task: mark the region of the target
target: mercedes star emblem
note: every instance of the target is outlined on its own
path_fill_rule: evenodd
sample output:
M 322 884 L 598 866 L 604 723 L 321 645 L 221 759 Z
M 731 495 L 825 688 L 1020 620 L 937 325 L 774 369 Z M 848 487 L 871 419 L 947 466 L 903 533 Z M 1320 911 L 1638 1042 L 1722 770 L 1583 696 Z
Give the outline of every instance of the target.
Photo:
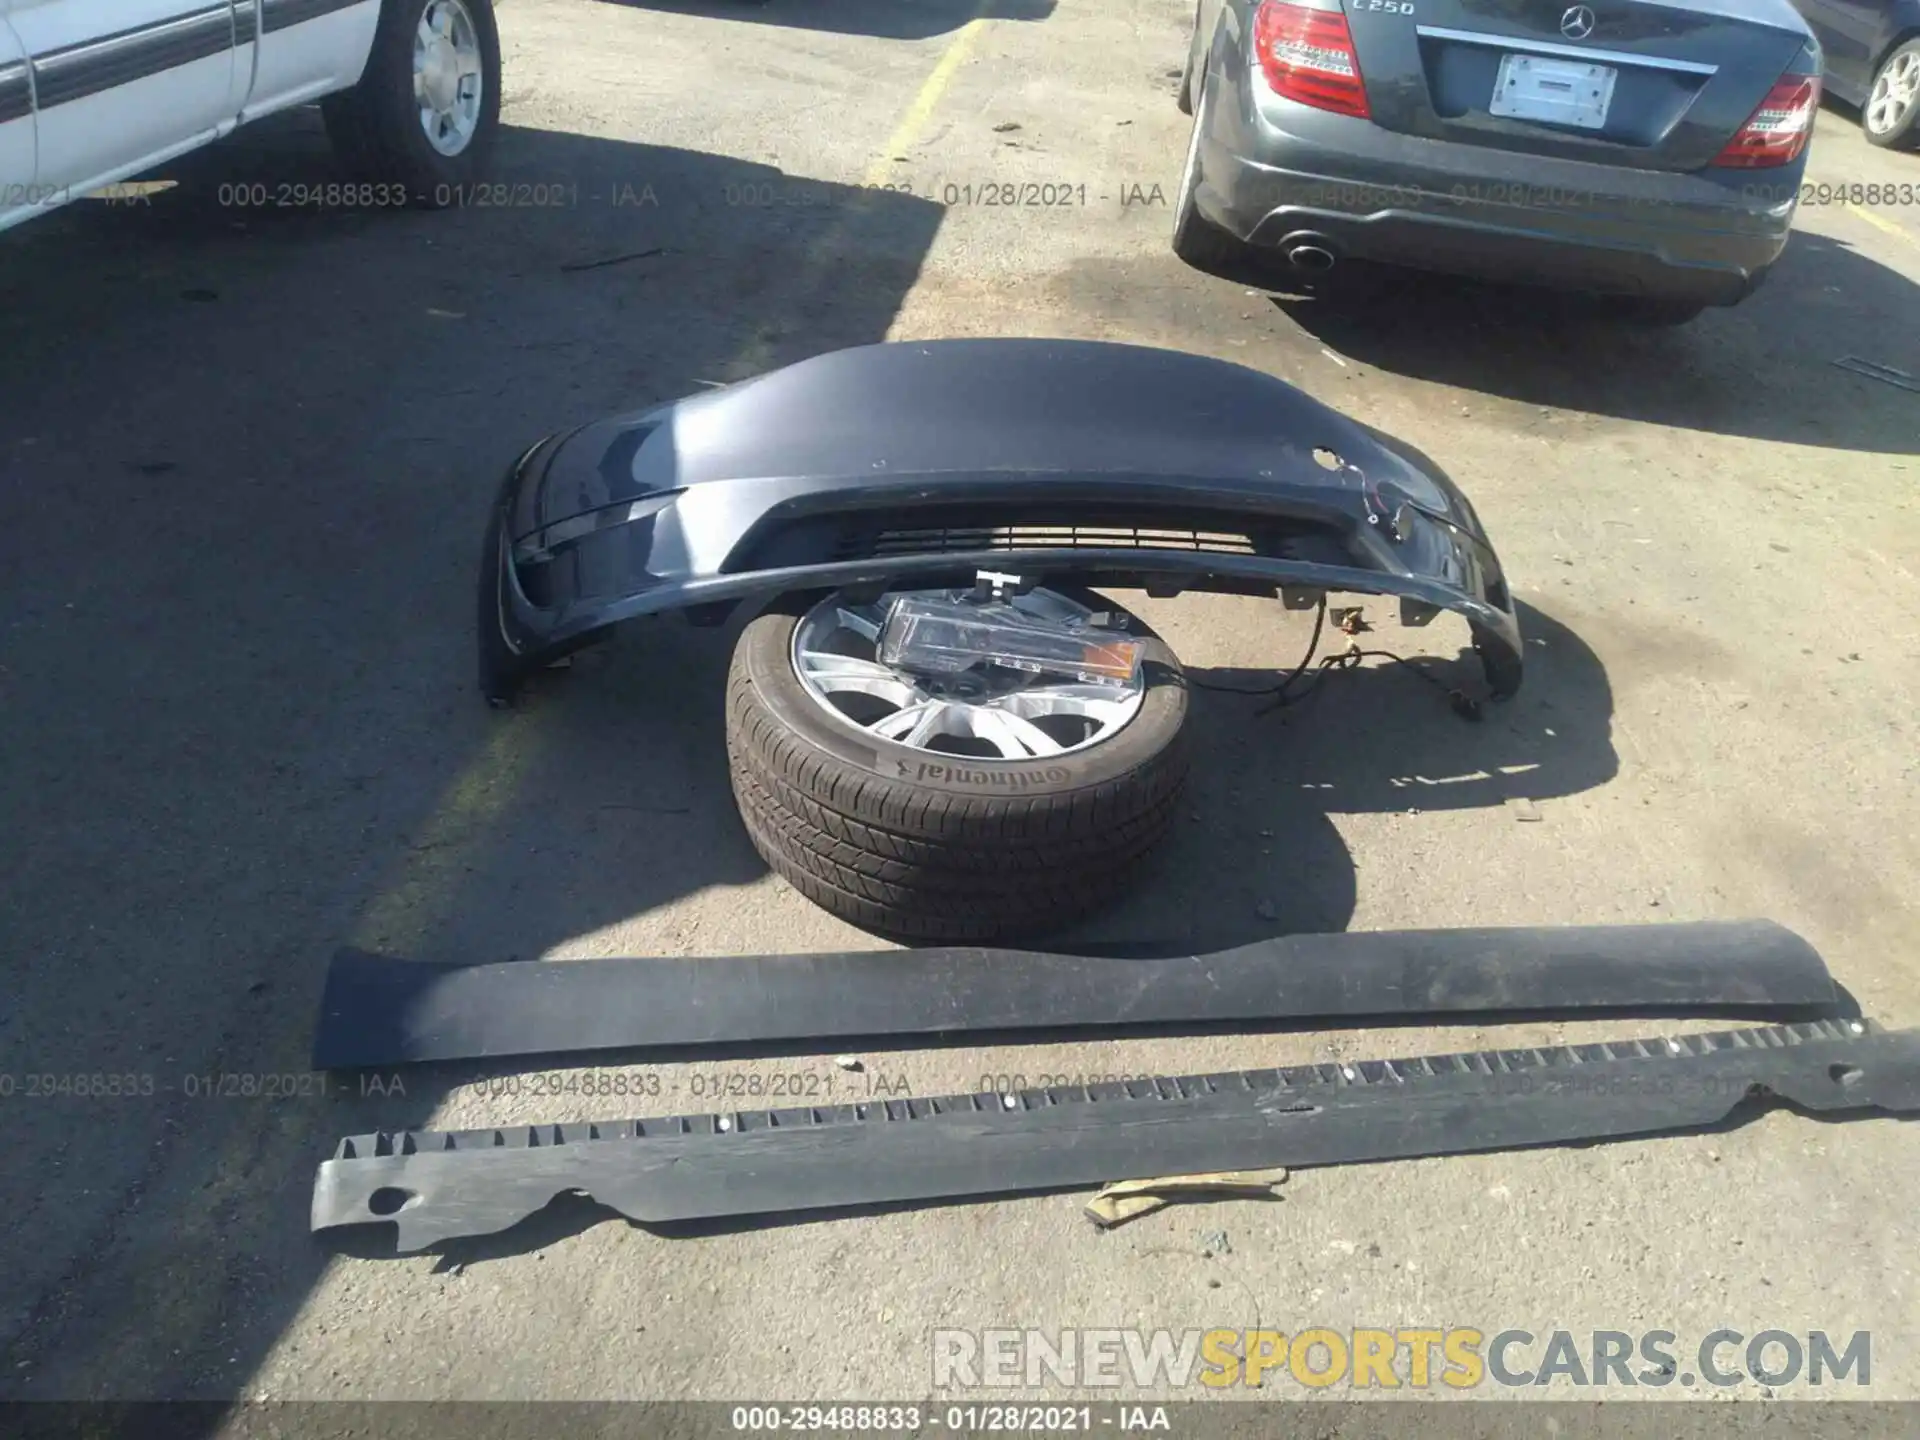
M 1586 5 L 1577 5 L 1566 10 L 1562 17 L 1560 27 L 1562 34 L 1571 39 L 1578 40 L 1588 38 L 1593 32 L 1597 23 L 1594 10 Z

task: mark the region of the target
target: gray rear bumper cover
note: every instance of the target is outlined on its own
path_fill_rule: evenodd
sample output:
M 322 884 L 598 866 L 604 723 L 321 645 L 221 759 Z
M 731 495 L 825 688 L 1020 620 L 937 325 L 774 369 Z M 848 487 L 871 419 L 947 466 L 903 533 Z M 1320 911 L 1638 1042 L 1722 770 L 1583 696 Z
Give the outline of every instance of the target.
M 1586 1141 L 1702 1126 L 1724 1120 L 1747 1100 L 1771 1095 L 1817 1111 L 1920 1110 L 1920 1031 L 1877 1032 L 1861 1020 L 1818 1023 L 1589 1045 L 1316 1066 L 1116 1084 L 728 1114 L 349 1137 L 317 1171 L 312 1203 L 312 1229 L 392 1220 L 400 1252 L 507 1229 L 564 1193 L 580 1191 L 638 1222 L 673 1222 L 1082 1187 L 1116 1179 L 1284 1165 L 1302 1167 Z
M 1716 143 L 1683 169 L 1633 168 L 1606 154 L 1551 154 L 1418 133 L 1298 104 L 1274 94 L 1260 79 L 1251 55 L 1229 40 L 1213 58 L 1202 113 L 1201 177 L 1194 196 L 1202 215 L 1253 246 L 1279 247 L 1308 234 L 1349 257 L 1502 280 L 1729 305 L 1751 294 L 1788 245 L 1804 159 L 1778 171 L 1724 170 L 1710 166 Z M 1797 42 L 1780 42 L 1785 55 Z

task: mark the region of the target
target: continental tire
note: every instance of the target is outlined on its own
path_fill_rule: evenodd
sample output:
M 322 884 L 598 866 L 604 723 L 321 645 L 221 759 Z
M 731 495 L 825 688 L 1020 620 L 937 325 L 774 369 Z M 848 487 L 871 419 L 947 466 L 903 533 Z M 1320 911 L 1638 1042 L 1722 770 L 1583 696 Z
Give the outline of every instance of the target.
M 791 596 L 750 622 L 737 643 L 729 676 L 726 731 L 734 795 L 749 837 L 768 865 L 806 896 L 841 918 L 885 936 L 926 942 L 1003 939 L 1055 930 L 1117 896 L 1133 883 L 1172 823 L 1187 770 L 1184 730 L 1188 694 L 1184 676 L 1164 644 L 1135 619 L 1131 626 L 1147 642 L 1146 685 L 1138 713 L 1105 741 L 1058 756 L 1019 761 L 951 756 L 881 740 L 829 711 L 803 688 L 793 668 L 793 633 L 810 600 Z
M 1057 870 L 1036 883 L 1013 889 L 986 871 L 908 870 L 838 842 L 770 802 L 749 777 L 735 790 L 743 821 L 756 848 L 791 885 L 823 908 L 876 933 L 919 941 L 974 941 L 1042 933 L 1113 898 L 1114 888 L 1137 871 L 1161 838 L 1160 833 L 1135 837 L 1131 845 L 1114 853 L 1103 870 Z

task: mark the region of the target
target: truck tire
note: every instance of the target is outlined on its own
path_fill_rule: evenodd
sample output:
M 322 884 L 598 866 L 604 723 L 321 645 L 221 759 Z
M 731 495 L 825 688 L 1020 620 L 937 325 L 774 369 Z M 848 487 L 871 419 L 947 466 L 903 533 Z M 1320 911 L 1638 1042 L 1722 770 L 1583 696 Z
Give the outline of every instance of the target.
M 796 631 L 816 597 L 785 597 L 746 626 L 734 652 L 728 685 L 726 735 L 734 795 L 749 838 L 770 867 L 804 895 L 840 918 L 887 937 L 920 942 L 970 942 L 1032 935 L 1063 927 L 1128 889 L 1172 824 L 1187 771 L 1185 677 L 1167 647 L 1135 618 L 1121 620 L 1146 646 L 1138 709 L 1110 735 L 1057 755 L 1012 759 L 945 754 L 874 735 L 831 709 L 802 683 L 794 654 Z
M 329 137 L 343 165 L 361 180 L 404 186 L 411 204 L 432 210 L 461 203 L 484 173 L 498 132 L 501 77 L 500 45 L 491 0 L 384 0 L 366 67 L 356 87 L 323 99 L 322 110 Z

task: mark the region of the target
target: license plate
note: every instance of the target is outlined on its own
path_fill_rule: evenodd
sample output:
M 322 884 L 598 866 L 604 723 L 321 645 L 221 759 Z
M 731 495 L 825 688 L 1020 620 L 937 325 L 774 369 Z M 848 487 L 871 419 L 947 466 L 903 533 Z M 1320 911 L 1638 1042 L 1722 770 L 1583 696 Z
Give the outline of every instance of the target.
M 1502 58 L 1490 107 L 1492 115 L 1591 129 L 1604 128 L 1618 72 L 1610 66 L 1510 53 Z

